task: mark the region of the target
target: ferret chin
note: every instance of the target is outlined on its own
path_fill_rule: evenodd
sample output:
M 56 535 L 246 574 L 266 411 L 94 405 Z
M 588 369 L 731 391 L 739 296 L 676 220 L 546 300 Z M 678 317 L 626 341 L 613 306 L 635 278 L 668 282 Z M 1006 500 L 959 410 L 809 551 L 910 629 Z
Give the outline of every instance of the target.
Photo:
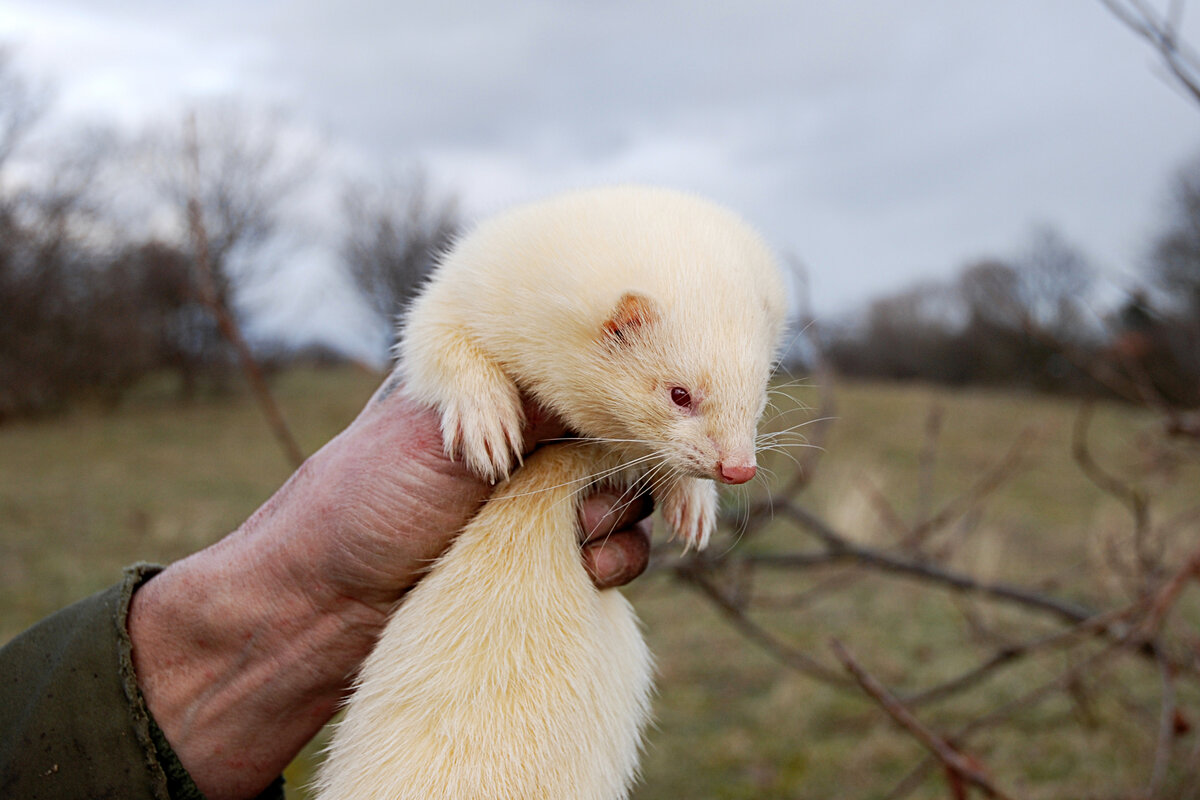
M 580 563 L 576 515 L 578 497 L 598 480 L 618 481 L 621 491 L 650 490 L 671 530 L 688 546 L 705 547 L 717 518 L 715 482 L 743 484 L 756 473 L 755 434 L 785 317 L 783 283 L 774 259 L 756 234 L 732 213 L 698 198 L 661 188 L 619 187 L 577 192 L 512 210 L 480 225 L 448 252 L 404 319 L 397 370 L 410 396 L 439 410 L 445 449 L 480 475 L 499 483 L 493 497 L 397 610 L 366 664 L 319 779 L 322 798 L 622 798 L 636 774 L 640 737 L 648 716 L 651 663 L 632 610 L 618 592 L 595 590 Z M 522 395 L 531 396 L 589 441 L 547 446 L 521 464 Z

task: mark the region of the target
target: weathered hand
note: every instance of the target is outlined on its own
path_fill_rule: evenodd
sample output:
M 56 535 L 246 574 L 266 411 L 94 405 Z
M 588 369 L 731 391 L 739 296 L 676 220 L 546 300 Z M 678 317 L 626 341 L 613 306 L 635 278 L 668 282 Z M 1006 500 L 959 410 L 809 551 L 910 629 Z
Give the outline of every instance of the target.
M 339 597 L 351 597 L 384 613 L 419 579 L 486 498 L 491 487 L 444 454 L 436 414 L 384 385 L 355 421 L 303 467 L 268 505 L 288 503 L 303 495 L 298 511 L 319 517 L 317 524 L 295 526 L 288 548 L 302 547 L 307 553 L 302 559 L 280 555 L 283 563 L 300 572 L 286 578 Z M 646 502 L 632 503 L 614 518 L 606 514 L 617 498 L 599 494 L 581 505 L 581 523 L 590 540 L 604 539 L 604 547 L 583 547 L 584 563 L 599 588 L 625 584 L 646 569 L 649 524 L 635 525 L 652 510 Z M 562 435 L 562 426 L 531 405 L 527 410 L 526 453 L 539 442 Z
M 150 710 L 200 789 L 212 799 L 256 796 L 334 713 L 359 665 L 371 649 L 392 607 L 420 578 L 485 499 L 491 488 L 444 455 L 437 416 L 384 386 L 354 422 L 305 463 L 280 490 L 233 534 L 170 567 L 135 593 L 128 619 L 138 680 Z M 648 501 L 622 505 L 619 513 L 611 514 L 614 497 L 598 494 L 581 504 L 582 560 L 597 586 L 604 588 L 629 582 L 646 568 L 649 544 Z M 530 408 L 526 447 L 561 434 L 561 428 Z

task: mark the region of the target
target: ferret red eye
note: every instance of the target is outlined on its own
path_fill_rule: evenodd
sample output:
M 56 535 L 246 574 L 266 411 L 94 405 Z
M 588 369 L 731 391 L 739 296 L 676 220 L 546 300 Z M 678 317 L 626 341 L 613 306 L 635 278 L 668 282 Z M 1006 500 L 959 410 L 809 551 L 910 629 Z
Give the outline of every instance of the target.
M 689 391 L 681 387 L 673 387 L 670 392 L 671 400 L 678 406 L 682 408 L 690 408 L 692 405 L 692 400 Z

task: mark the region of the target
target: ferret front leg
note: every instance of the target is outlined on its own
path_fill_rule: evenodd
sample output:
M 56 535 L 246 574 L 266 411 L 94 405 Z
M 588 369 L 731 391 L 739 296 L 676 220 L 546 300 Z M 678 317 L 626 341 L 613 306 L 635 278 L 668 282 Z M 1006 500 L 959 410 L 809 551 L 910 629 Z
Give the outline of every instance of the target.
M 409 393 L 417 399 L 438 409 L 441 416 L 441 428 L 445 450 L 453 458 L 460 457 L 473 472 L 494 483 L 505 478 L 520 461 L 524 418 L 519 390 L 510 377 L 462 332 L 451 328 L 422 330 L 419 337 L 410 329 L 402 348 L 401 370 Z
M 672 532 L 672 538 L 678 536 L 683 539 L 685 551 L 693 547 L 700 550 L 705 548 L 715 527 L 718 500 L 716 486 L 711 480 L 698 478 L 682 478 L 667 488 L 662 496 L 656 498 L 664 517 Z

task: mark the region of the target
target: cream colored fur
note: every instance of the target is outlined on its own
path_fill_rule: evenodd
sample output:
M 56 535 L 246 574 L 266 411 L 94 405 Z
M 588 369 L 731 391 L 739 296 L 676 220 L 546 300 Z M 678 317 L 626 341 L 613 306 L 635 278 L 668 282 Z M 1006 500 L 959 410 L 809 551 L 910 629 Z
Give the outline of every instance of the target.
M 618 467 L 621 478 L 650 487 L 670 527 L 690 546 L 704 547 L 715 523 L 716 493 L 711 479 L 754 473 L 755 431 L 785 314 L 785 292 L 774 260 L 759 238 L 734 215 L 703 200 L 669 190 L 621 187 L 573 193 L 502 214 L 471 232 L 447 255 L 405 319 L 398 370 L 410 395 L 440 411 L 446 450 L 484 477 L 506 481 L 394 615 L 362 674 L 321 776 L 322 800 L 350 798 L 577 799 L 624 798 L 636 771 L 638 745 L 648 714 L 650 660 L 629 604 L 615 591 L 596 591 L 581 565 L 577 541 L 576 498 L 592 479 Z M 518 471 L 523 392 L 559 414 L 574 430 L 593 441 L 544 447 Z
M 362 672 L 358 688 L 337 730 L 321 775 L 321 799 L 509 800 L 608 800 L 625 796 L 636 771 L 640 735 L 648 716 L 652 664 L 630 604 L 616 590 L 597 591 L 584 569 L 579 555 L 575 499 L 598 468 L 615 465 L 590 445 L 566 444 L 544 448 L 498 490 L 392 618 Z
M 411 395 L 441 410 L 446 447 L 486 478 L 504 478 L 519 458 L 522 389 L 559 414 L 576 432 L 610 442 L 629 458 L 647 457 L 657 467 L 654 493 L 669 524 L 687 545 L 704 547 L 715 523 L 716 494 L 710 482 L 722 461 L 753 465 L 755 432 L 786 311 L 786 295 L 775 259 L 756 234 L 732 213 L 701 199 L 671 190 L 630 186 L 580 191 L 516 209 L 485 222 L 454 247 L 407 316 L 401 336 L 399 369 Z M 600 333 L 615 309 L 630 292 L 646 300 L 657 316 L 627 348 L 608 348 Z M 668 399 L 671 386 L 687 387 L 698 400 L 700 413 L 685 418 Z

